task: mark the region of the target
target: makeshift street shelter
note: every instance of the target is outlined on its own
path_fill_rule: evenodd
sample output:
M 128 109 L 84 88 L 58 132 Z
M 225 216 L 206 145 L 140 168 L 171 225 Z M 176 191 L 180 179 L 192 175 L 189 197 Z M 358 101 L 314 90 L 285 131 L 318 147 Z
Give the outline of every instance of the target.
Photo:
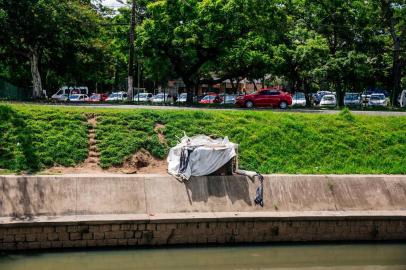
M 179 144 L 171 149 L 167 158 L 168 164 L 168 172 L 177 178 L 183 180 L 189 180 L 191 176 L 204 176 L 209 175 L 217 171 L 235 157 L 236 157 L 236 144 L 230 142 L 226 136 L 224 139 L 213 139 L 204 135 L 200 135 L 192 137 L 185 136 L 181 140 Z
M 204 135 L 198 135 L 193 137 L 189 137 L 185 134 L 178 145 L 177 145 L 170 150 L 167 160 L 168 164 L 168 172 L 179 180 L 183 181 L 187 181 L 193 176 L 206 176 L 212 174 L 233 160 L 237 161 L 237 145 L 229 141 L 227 137 L 223 138 L 213 139 Z M 238 164 L 233 169 L 233 173 L 247 176 L 253 180 L 258 177 L 260 184 L 256 192 L 256 196 L 254 202 L 262 207 L 264 206 L 263 197 L 264 188 L 263 183 L 264 178 L 259 173 L 241 170 L 238 169 Z

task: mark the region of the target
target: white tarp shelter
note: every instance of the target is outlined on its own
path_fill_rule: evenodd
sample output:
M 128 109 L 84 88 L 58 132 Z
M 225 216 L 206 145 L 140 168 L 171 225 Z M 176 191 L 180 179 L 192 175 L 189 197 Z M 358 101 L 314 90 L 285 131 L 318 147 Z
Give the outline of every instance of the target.
M 225 138 L 213 139 L 204 135 L 199 135 L 192 137 L 187 137 L 186 135 L 181 139 L 180 143 L 171 149 L 167 158 L 168 164 L 168 172 L 172 175 L 179 179 L 186 180 L 190 179 L 191 176 L 204 176 L 209 175 L 215 172 L 236 156 L 236 144 L 230 142 L 226 136 Z

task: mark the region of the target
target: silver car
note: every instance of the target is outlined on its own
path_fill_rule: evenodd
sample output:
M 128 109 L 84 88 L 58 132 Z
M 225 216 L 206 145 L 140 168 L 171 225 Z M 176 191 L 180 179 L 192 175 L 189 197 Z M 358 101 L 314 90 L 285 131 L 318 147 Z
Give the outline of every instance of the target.
M 222 104 L 235 104 L 236 100 L 236 96 L 234 95 L 225 95 L 223 96 L 222 97 Z
M 292 106 L 298 106 L 305 107 L 307 103 L 306 101 L 305 94 L 302 92 L 297 92 L 293 95 L 292 100 Z
M 72 102 L 84 102 L 87 98 L 88 100 L 88 96 L 85 94 L 74 94 L 69 96 L 69 101 Z
M 187 101 L 187 93 L 181 93 L 178 98 L 177 101 L 177 102 L 182 103 L 186 103 Z
M 152 97 L 151 101 L 154 103 L 161 103 L 168 102 L 172 102 L 172 98 L 169 94 L 165 93 L 166 94 L 162 93 L 160 93 Z
M 369 99 L 368 105 L 374 107 L 386 107 L 388 105 L 388 101 L 384 94 L 371 94 L 371 95 Z
M 114 92 L 110 94 L 106 100 L 107 102 L 112 101 L 119 101 L 126 100 L 127 98 L 127 93 L 125 92 Z
M 331 94 L 325 94 L 321 99 L 320 103 L 320 107 L 335 107 L 337 103 L 336 98 L 336 96 Z
M 140 93 L 136 94 L 133 98 L 133 101 L 138 102 L 138 101 L 141 102 L 150 102 L 153 96 L 152 93 Z
M 344 99 L 344 106 L 353 107 L 362 105 L 361 104 L 361 98 L 360 94 L 356 93 L 346 93 Z

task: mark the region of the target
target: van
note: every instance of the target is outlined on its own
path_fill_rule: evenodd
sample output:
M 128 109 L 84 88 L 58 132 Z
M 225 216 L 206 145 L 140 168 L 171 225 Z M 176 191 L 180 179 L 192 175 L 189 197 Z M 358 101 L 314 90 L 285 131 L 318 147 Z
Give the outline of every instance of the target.
M 88 95 L 88 87 L 82 86 L 73 86 L 67 87 L 69 86 L 65 86 L 61 88 L 51 97 L 51 98 L 55 100 L 69 100 L 69 96 L 72 95 L 79 94 Z

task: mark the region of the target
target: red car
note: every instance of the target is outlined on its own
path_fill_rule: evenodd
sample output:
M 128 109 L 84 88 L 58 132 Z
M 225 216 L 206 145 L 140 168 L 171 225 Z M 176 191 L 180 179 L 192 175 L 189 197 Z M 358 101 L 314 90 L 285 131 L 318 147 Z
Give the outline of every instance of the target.
M 292 104 L 292 98 L 290 94 L 276 89 L 263 89 L 259 91 L 251 94 L 247 94 L 242 96 L 238 96 L 236 100 L 236 105 L 242 107 L 250 108 L 255 107 L 266 107 L 270 106 L 274 107 L 278 107 L 282 109 L 285 109 Z
M 107 97 L 108 99 L 108 94 L 102 93 L 96 94 L 98 93 L 96 93 L 92 94 L 88 99 L 85 100 L 88 102 L 101 102 L 106 101 Z
M 207 95 L 202 99 L 198 102 L 201 104 L 209 104 L 220 103 L 222 102 L 222 98 L 217 94 L 211 94 Z

